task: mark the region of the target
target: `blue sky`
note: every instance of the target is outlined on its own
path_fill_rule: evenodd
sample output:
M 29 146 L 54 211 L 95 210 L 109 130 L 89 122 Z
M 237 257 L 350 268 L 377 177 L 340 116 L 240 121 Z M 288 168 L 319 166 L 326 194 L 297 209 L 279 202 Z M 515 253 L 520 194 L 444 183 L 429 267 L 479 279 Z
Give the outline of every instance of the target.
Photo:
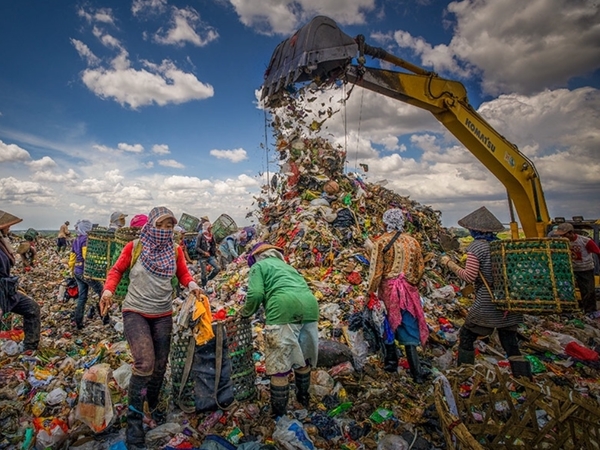
M 17 228 L 56 229 L 63 221 L 85 218 L 107 226 L 110 213 L 119 209 L 132 216 L 163 204 L 177 214 L 207 215 L 213 219 L 226 212 L 243 225 L 264 180 L 263 173 L 279 171 L 272 150 L 268 158 L 265 148 L 273 145 L 268 116 L 257 101 L 264 73 L 275 46 L 318 13 L 333 18 L 348 35 L 365 34 L 367 42 L 466 85 L 471 103 L 496 129 L 534 161 L 541 178 L 551 216 L 600 218 L 600 7 L 597 1 L 522 0 L 468 0 L 456 2 L 377 0 L 223 0 L 173 1 L 161 0 L 58 2 L 22 0 L 3 4 L 0 25 L 0 207 L 25 219 Z M 389 188 L 442 211 L 443 224 L 454 227 L 458 218 L 485 204 L 504 222 L 509 221 L 504 187 L 425 111 L 357 88 L 344 108 L 328 125 L 328 139 L 346 145 L 349 171 L 360 163 L 368 164 L 367 181 L 387 180 Z

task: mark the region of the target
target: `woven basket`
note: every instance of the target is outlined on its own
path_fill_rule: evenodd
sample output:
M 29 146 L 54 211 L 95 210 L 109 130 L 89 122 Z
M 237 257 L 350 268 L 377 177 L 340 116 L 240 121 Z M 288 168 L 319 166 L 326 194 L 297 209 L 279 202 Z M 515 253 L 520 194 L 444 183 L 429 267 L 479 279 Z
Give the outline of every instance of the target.
M 141 227 L 123 227 L 115 231 L 115 236 L 111 246 L 111 259 L 110 268 L 114 265 L 118 259 L 123 249 L 127 243 L 135 239 L 139 238 L 141 231 Z M 113 295 L 115 300 L 119 301 L 124 299 L 128 289 L 129 283 L 129 274 L 128 271 L 122 275 L 121 280 L 117 286 Z
M 181 217 L 178 222 L 178 225 L 185 229 L 188 232 L 192 232 L 197 231 L 197 228 L 201 220 L 193 216 L 183 213 Z
M 534 449 L 555 450 L 600 449 L 600 408 L 598 403 L 582 396 L 576 392 L 553 384 L 550 378 L 534 383 L 522 378 L 517 380 L 501 372 L 496 365 L 493 369 L 478 365 L 465 367 L 445 373 L 450 385 L 451 396 L 444 390 L 442 377 L 437 378 L 434 385 L 436 406 L 448 448 L 473 450 L 492 449 Z M 451 413 L 453 402 L 456 406 L 455 414 Z
M 170 361 L 170 365 L 172 388 L 171 395 L 175 398 L 179 397 L 184 406 L 190 410 L 195 409 L 194 380 L 190 375 L 185 383 L 180 397 L 179 396 L 182 384 L 182 380 L 187 357 L 188 347 L 190 341 L 193 337 L 190 329 L 173 332 L 170 353 L 169 357 Z
M 84 263 L 84 276 L 92 279 L 104 281 L 111 262 L 111 256 L 112 244 L 114 240 L 114 230 L 98 229 L 94 229 L 88 232 L 87 239 L 87 246 L 86 255 Z
M 215 240 L 217 244 L 221 242 L 224 238 L 233 233 L 237 231 L 238 228 L 234 220 L 229 216 L 225 214 L 221 214 L 215 221 L 212 225 L 211 231 Z
M 194 232 L 188 232 L 184 234 L 183 241 L 186 246 L 188 253 L 189 257 L 193 260 L 197 260 L 199 257 L 195 244 L 198 233 Z
M 252 357 L 253 349 L 252 329 L 250 319 L 239 317 L 231 317 L 221 322 L 224 324 L 229 352 L 232 365 L 232 372 L 231 379 L 233 386 L 235 400 L 245 400 L 253 397 L 256 393 L 256 389 L 255 385 L 256 375 L 254 362 Z
M 578 310 L 569 241 L 565 239 L 556 239 L 540 238 L 538 239 L 503 240 L 491 242 L 490 246 L 494 284 L 493 289 L 493 300 L 499 308 L 510 311 L 523 312 L 531 314 L 553 314 Z

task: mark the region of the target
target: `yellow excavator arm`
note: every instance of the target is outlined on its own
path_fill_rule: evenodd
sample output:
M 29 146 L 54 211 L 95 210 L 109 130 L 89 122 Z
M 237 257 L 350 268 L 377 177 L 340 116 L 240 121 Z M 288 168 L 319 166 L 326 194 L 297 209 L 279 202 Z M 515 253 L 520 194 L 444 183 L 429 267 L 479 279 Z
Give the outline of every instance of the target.
M 263 96 L 269 106 L 276 106 L 280 98 L 280 94 L 288 85 L 304 81 L 327 82 L 333 80 L 343 79 L 367 89 L 429 111 L 504 185 L 507 191 L 511 216 L 511 231 L 514 239 L 518 239 L 518 228 L 512 210 L 512 204 L 517 212 L 525 237 L 545 237 L 550 220 L 539 177 L 533 163 L 512 144 L 490 126 L 469 104 L 465 87 L 460 82 L 441 78 L 435 74 L 395 56 L 380 48 L 372 47 L 365 44 L 363 35 L 353 38 L 344 34 L 330 18 L 318 16 L 277 47 L 267 70 L 263 87 Z M 364 54 L 391 63 L 412 73 L 373 68 L 364 65 Z M 351 63 L 355 56 L 358 64 Z

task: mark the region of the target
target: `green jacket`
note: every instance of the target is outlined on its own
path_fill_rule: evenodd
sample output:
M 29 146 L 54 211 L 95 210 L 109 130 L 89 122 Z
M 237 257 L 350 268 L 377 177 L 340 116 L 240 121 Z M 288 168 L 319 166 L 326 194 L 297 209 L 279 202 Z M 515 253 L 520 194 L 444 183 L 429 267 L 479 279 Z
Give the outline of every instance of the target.
M 247 295 L 245 304 L 241 312 L 242 316 L 248 317 L 254 314 L 262 304 L 265 309 L 267 325 L 315 322 L 319 320 L 319 313 L 318 302 L 303 277 L 294 268 L 277 258 L 269 257 L 254 264 L 250 270 Z

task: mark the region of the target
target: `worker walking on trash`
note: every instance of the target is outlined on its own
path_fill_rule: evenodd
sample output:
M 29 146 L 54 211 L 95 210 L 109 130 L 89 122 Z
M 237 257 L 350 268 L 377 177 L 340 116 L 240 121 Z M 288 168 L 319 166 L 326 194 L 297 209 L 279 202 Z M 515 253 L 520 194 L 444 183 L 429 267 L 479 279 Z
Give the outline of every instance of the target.
M 0 317 L 7 313 L 14 313 L 22 316 L 24 333 L 23 350 L 24 354 L 30 354 L 37 350 L 40 339 L 41 320 L 40 315 L 40 307 L 38 303 L 18 289 L 18 277 L 11 276 L 11 270 L 14 266 L 16 261 L 10 242 L 8 238 L 10 227 L 15 224 L 19 223 L 23 220 L 6 212 L 0 210 Z
M 593 239 L 577 234 L 572 224 L 564 222 L 560 224 L 554 232 L 554 236 L 566 238 L 569 240 L 573 267 L 573 271 L 576 285 L 580 292 L 581 298 L 581 307 L 585 313 L 593 313 L 597 310 L 596 301 L 593 254 L 600 255 L 600 249 L 596 244 Z
M 428 330 L 418 290 L 418 285 L 424 273 L 424 264 L 420 244 L 415 238 L 404 232 L 405 216 L 401 209 L 395 208 L 384 212 L 382 219 L 387 231 L 377 239 L 371 254 L 368 285 L 368 293 L 377 293 L 385 305 L 390 326 L 396 341 L 404 346 L 412 378 L 417 383 L 423 383 L 429 374 L 422 369 L 417 350 L 418 345 L 424 346 L 428 338 Z M 386 361 L 397 363 L 397 355 L 394 343 L 386 345 Z
M 217 254 L 216 243 L 210 227 L 207 228 L 198 233 L 195 244 L 196 249 L 198 256 L 198 265 L 200 266 L 201 274 L 201 282 L 203 287 L 206 286 L 207 282 L 213 279 L 221 270 L 216 257 Z M 209 264 L 211 268 L 210 274 L 207 275 Z
M 318 358 L 318 329 L 319 309 L 317 300 L 300 273 L 285 262 L 282 249 L 266 243 L 262 242 L 253 246 L 248 257 L 248 264 L 250 268 L 246 301 L 240 313 L 242 317 L 251 317 L 262 304 L 265 310 L 266 324 L 263 331 L 265 346 L 265 363 L 266 373 L 270 378 L 271 409 L 273 416 L 278 417 L 286 414 L 289 394 L 288 376 L 293 370 L 297 392 L 297 400 L 305 408 L 309 406 L 310 368 L 316 366 Z
M 130 283 L 122 305 L 124 332 L 133 357 L 133 368 L 128 390 L 128 401 L 126 442 L 129 449 L 145 448 L 145 434 L 143 426 L 144 404 L 146 400 L 154 418 L 159 423 L 164 420 L 164 413 L 158 409 L 159 396 L 163 382 L 169 356 L 173 324 L 172 315 L 173 286 L 171 280 L 175 275 L 180 284 L 186 287 L 198 297 L 202 292 L 194 281 L 188 270 L 181 246 L 176 246 L 173 239 L 173 230 L 178 221 L 169 209 L 161 206 L 153 208 L 148 215 L 148 221 L 141 230 L 140 238 L 126 244 L 114 266 L 109 271 L 102 296 L 101 304 L 102 314 L 106 313 L 112 304 L 113 295 L 123 275 L 128 271 Z
M 70 223 L 69 221 L 65 221 L 60 227 L 57 238 L 57 251 L 59 254 L 65 251 L 67 247 L 67 239 L 71 234 L 68 227 L 69 227 Z
M 38 232 L 30 228 L 24 235 L 24 241 L 20 243 L 17 249 L 17 253 L 19 254 L 24 267 L 24 270 L 28 272 L 34 266 L 34 262 L 37 251 L 36 250 Z
M 530 362 L 522 358 L 518 343 L 517 326 L 524 321 L 521 313 L 507 312 L 497 308 L 492 301 L 492 294 L 488 288 L 493 285 L 490 242 L 498 239 L 496 233 L 504 230 L 504 226 L 487 208 L 482 207 L 457 221 L 460 225 L 469 231 L 474 240 L 466 249 L 466 265 L 464 269 L 446 255 L 440 257 L 440 264 L 447 267 L 460 278 L 468 283 L 474 283 L 475 289 L 475 300 L 459 333 L 458 365 L 465 364 L 474 364 L 475 359 L 474 344 L 478 337 L 491 335 L 496 328 L 500 342 L 509 359 L 513 375 L 531 377 L 531 371 Z
M 103 288 L 103 283 L 97 280 L 85 277 L 84 272 L 85 259 L 87 251 L 88 232 L 92 229 L 92 223 L 86 219 L 77 221 L 75 228 L 77 236 L 72 243 L 68 266 L 72 276 L 77 280 L 78 292 L 77 304 L 74 315 L 75 326 L 80 330 L 84 328 L 84 319 L 85 309 L 88 298 L 88 294 L 90 287 L 96 294 L 100 300 Z M 97 304 L 90 308 L 88 315 L 89 320 L 93 318 L 96 310 L 100 311 L 99 305 Z M 103 324 L 108 325 L 110 318 L 108 312 L 103 318 Z

